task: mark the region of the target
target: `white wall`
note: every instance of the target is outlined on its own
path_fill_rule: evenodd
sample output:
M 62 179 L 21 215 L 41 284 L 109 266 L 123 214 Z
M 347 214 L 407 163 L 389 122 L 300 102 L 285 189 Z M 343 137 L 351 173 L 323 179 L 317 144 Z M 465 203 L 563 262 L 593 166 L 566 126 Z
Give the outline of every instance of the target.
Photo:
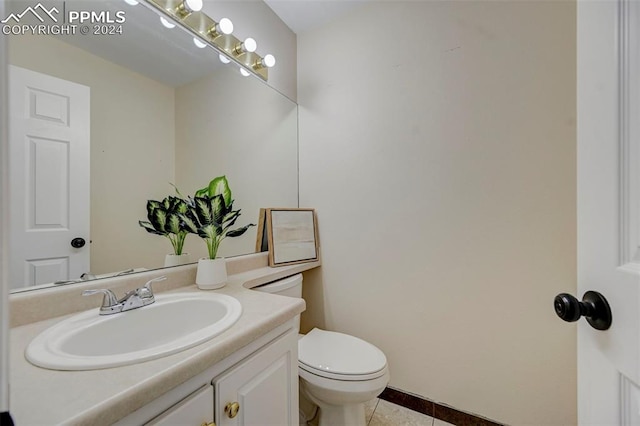
M 175 152 L 174 89 L 50 37 L 22 35 L 10 37 L 10 63 L 90 87 L 91 107 L 91 270 L 94 274 L 113 272 L 133 267 L 157 267 L 162 264 L 165 254 L 173 251 L 168 239 L 147 233 L 138 224 L 138 220 L 146 220 L 146 199 L 161 199 L 174 191 L 168 182 L 174 182 Z
M 392 386 L 508 424 L 576 424 L 576 328 L 556 319 L 551 302 L 556 293 L 576 291 L 575 152 L 575 2 L 490 2 L 486 1 L 412 2 L 374 2 L 320 29 L 298 35 L 298 99 L 300 107 L 300 204 L 317 208 L 323 259 L 322 270 L 305 275 L 305 297 L 309 307 L 303 318 L 303 332 L 315 325 L 359 336 L 379 346 L 388 356 Z

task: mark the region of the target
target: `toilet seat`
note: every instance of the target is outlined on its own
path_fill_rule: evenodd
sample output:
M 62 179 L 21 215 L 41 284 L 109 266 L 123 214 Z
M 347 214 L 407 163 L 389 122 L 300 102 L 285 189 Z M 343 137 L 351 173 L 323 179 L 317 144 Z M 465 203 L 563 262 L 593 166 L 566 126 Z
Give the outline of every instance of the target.
M 335 380 L 350 381 L 356 381 L 371 380 L 383 376 L 387 370 L 387 361 L 383 352 L 373 345 L 356 337 L 341 333 L 322 330 L 315 328 L 298 341 L 299 355 L 298 353 L 299 367 L 303 370 L 314 375 Z

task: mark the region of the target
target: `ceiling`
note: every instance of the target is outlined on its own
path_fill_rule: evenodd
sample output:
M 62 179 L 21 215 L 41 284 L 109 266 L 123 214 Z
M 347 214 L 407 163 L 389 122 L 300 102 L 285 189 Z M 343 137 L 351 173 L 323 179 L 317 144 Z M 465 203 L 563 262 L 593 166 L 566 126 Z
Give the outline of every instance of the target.
M 270 7 L 291 30 L 297 34 L 319 27 L 363 4 L 369 0 L 264 0 L 266 4 Z

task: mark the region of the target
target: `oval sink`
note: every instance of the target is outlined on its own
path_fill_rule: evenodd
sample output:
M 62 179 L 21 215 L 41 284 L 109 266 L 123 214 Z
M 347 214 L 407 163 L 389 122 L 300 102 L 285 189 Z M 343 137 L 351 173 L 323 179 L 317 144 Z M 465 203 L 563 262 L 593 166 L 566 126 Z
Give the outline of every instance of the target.
M 60 322 L 41 333 L 28 345 L 25 354 L 28 361 L 37 366 L 57 370 L 89 370 L 128 365 L 162 357 L 187 349 L 213 338 L 232 326 L 240 317 L 242 310 L 241 304 L 234 298 L 223 294 L 197 292 L 165 294 L 156 295 L 154 304 L 117 314 L 100 316 L 97 308 L 81 313 Z

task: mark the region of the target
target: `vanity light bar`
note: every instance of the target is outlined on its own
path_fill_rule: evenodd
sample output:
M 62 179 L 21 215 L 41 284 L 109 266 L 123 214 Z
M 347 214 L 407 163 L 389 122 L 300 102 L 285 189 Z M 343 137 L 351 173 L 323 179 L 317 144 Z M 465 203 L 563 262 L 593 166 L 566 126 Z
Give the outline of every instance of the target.
M 275 58 L 271 55 L 267 55 L 263 58 L 255 52 L 256 42 L 251 38 L 240 40 L 231 34 L 233 27 L 230 21 L 225 18 L 218 23 L 201 11 L 194 10 L 185 15 L 185 10 L 189 11 L 192 0 L 140 0 L 146 5 L 150 6 L 159 13 L 189 31 L 194 35 L 194 39 L 212 47 L 221 54 L 237 64 L 240 68 L 252 73 L 265 81 L 268 81 L 268 69 L 275 64 Z

